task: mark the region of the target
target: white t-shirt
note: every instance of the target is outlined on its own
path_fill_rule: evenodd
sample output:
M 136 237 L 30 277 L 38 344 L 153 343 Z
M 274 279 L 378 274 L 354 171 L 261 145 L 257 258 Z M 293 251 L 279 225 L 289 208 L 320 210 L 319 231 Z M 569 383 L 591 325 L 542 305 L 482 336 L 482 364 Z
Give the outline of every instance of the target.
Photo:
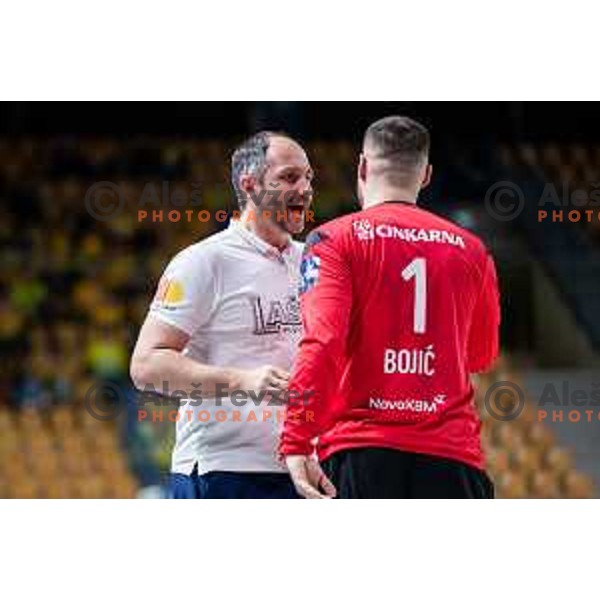
M 232 222 L 226 230 L 188 247 L 175 256 L 166 269 L 149 313 L 191 336 L 184 353 L 191 358 L 210 365 L 250 369 L 270 365 L 290 371 L 302 331 L 298 294 L 298 278 L 303 245 L 294 241 L 282 252 L 260 239 L 238 222 Z M 276 458 L 284 407 L 265 400 L 222 398 L 219 402 L 202 394 L 200 406 L 192 399 L 183 401 L 179 409 L 172 463 L 172 472 L 190 474 L 197 462 L 199 474 L 217 470 L 281 472 L 285 467 Z

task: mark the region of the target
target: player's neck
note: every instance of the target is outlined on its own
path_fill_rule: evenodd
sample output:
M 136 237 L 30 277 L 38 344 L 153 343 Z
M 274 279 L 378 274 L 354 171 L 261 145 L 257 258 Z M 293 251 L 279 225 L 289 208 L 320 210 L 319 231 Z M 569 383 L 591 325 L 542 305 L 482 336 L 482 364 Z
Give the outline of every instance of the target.
M 386 202 L 397 202 L 416 205 L 418 197 L 418 193 L 416 190 L 391 186 L 382 185 L 371 188 L 367 190 L 364 196 L 363 210 Z
M 260 223 L 259 221 L 252 219 L 244 219 L 242 214 L 242 225 L 258 237 L 275 248 L 280 251 L 284 250 L 291 242 L 291 238 L 290 234 L 278 228 L 271 227 L 269 223 Z

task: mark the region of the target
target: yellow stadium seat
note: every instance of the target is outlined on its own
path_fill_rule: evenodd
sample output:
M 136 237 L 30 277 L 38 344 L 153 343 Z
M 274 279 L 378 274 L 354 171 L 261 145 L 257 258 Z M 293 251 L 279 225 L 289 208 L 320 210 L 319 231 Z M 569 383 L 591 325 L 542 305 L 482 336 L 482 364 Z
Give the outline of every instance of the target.
M 524 477 L 519 473 L 512 471 L 507 471 L 496 483 L 496 494 L 498 498 L 509 499 L 517 499 L 526 497 L 527 488 Z
M 587 477 L 580 473 L 572 471 L 565 475 L 563 482 L 564 497 L 572 499 L 585 499 L 594 497 L 594 487 L 592 481 Z

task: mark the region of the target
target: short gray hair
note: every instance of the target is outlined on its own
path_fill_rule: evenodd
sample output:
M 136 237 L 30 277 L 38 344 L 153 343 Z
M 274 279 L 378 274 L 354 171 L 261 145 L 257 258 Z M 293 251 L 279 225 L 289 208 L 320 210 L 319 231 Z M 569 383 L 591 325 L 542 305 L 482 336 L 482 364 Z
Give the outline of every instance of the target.
M 242 175 L 249 174 L 255 176 L 260 182 L 266 170 L 266 157 L 270 142 L 273 137 L 289 137 L 282 133 L 277 133 L 269 131 L 261 131 L 246 140 L 236 148 L 232 156 L 231 169 L 231 179 L 234 190 L 240 209 L 243 209 L 247 201 L 245 194 L 240 185 L 240 180 Z

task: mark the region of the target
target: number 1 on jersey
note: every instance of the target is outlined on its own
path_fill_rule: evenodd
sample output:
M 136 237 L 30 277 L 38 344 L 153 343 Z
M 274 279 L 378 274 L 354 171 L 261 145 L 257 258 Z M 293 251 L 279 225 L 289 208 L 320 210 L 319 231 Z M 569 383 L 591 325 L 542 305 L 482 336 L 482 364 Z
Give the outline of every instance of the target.
M 402 276 L 405 281 L 408 281 L 415 276 L 415 295 L 414 318 L 414 332 L 421 334 L 425 333 L 426 327 L 426 297 L 427 293 L 426 274 L 426 262 L 425 258 L 415 258 L 402 272 Z

